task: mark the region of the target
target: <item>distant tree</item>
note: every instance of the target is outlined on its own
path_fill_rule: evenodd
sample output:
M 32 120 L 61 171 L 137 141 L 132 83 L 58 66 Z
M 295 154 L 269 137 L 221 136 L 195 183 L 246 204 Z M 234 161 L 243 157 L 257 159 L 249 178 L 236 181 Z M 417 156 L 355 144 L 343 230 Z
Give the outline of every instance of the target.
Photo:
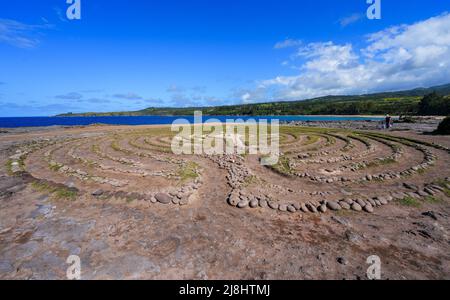
M 435 134 L 450 135 L 450 116 L 447 116 L 439 125 L 437 130 L 434 132 Z
M 450 112 L 450 99 L 439 95 L 435 92 L 424 96 L 422 100 L 420 101 L 418 109 L 418 114 L 423 116 L 426 115 L 448 115 Z

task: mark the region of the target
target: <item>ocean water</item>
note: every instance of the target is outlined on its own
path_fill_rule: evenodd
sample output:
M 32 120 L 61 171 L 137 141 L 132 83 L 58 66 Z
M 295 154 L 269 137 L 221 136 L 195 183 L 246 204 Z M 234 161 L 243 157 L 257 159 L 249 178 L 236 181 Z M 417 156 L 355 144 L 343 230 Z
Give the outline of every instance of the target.
M 34 127 L 53 126 L 64 126 L 89 125 L 99 123 L 113 125 L 150 125 L 171 124 L 176 120 L 181 118 L 187 120 L 192 123 L 194 122 L 194 116 L 118 116 L 96 117 L 91 117 L 6 117 L 0 118 L 0 128 Z M 255 116 L 251 117 L 223 116 L 203 116 L 203 122 L 207 122 L 211 119 L 215 119 L 224 122 L 229 119 L 234 120 L 240 119 L 245 120 L 252 119 L 259 120 L 264 119 L 269 121 L 275 119 L 282 121 L 335 121 L 356 120 L 379 121 L 383 118 L 370 117 L 324 116 Z

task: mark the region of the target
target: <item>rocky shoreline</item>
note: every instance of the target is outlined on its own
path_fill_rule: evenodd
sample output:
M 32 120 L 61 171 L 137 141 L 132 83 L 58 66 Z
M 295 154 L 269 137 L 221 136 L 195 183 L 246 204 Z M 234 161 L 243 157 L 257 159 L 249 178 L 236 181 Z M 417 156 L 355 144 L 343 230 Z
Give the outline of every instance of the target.
M 355 130 L 383 130 L 383 121 L 361 121 L 349 120 L 347 121 L 303 121 L 285 122 L 281 122 L 282 125 L 297 126 L 305 127 L 328 128 L 346 129 Z M 437 129 L 438 126 L 444 117 L 414 117 L 412 122 L 403 121 L 398 118 L 394 118 L 394 126 L 388 131 L 405 131 L 409 130 L 422 133 L 427 132 L 431 132 Z

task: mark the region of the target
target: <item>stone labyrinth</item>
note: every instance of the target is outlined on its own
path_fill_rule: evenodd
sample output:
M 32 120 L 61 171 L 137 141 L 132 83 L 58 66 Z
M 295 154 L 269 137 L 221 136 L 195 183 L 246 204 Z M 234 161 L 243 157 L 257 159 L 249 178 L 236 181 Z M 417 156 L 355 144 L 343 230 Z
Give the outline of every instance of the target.
M 261 157 L 256 155 L 174 155 L 171 150 L 171 143 L 174 135 L 169 128 L 156 128 L 118 131 L 114 133 L 102 133 L 35 141 L 21 146 L 8 162 L 10 173 L 31 177 L 35 189 L 50 190 L 62 197 L 75 198 L 81 195 L 104 200 L 113 199 L 126 202 L 140 201 L 163 207 L 191 205 L 198 201 L 226 201 L 230 206 L 246 210 L 265 209 L 285 213 L 307 214 L 343 210 L 351 210 L 372 213 L 377 207 L 388 204 L 392 201 L 404 201 L 408 199 L 423 201 L 431 197 L 446 197 L 450 172 L 450 150 L 444 146 L 375 132 L 356 132 L 340 130 L 281 126 L 280 131 L 280 159 L 278 165 L 267 167 L 260 164 Z M 200 199 L 199 190 L 207 191 L 218 180 L 228 183 L 228 192 L 220 199 Z M 205 178 L 205 167 L 214 166 L 208 173 L 210 177 L 217 172 L 217 178 Z

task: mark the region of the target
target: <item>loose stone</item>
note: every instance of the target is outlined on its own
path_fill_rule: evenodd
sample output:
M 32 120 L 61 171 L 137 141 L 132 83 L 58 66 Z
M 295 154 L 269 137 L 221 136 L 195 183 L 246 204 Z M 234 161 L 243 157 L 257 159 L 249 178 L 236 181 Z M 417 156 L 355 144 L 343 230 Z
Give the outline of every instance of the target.
M 352 207 L 348 204 L 348 203 L 344 201 L 340 201 L 339 204 L 343 209 L 348 210 Z
M 325 213 L 327 212 L 327 208 L 326 204 L 323 204 L 319 206 L 319 210 L 320 212 Z
M 364 210 L 369 213 L 373 213 L 374 211 L 374 210 L 371 204 L 366 204 L 368 205 L 364 206 Z
M 156 200 L 161 203 L 163 204 L 167 204 L 171 203 L 172 199 L 170 196 L 164 193 L 159 193 L 155 195 Z
M 365 201 L 361 199 L 357 199 L 356 202 L 362 207 L 364 207 L 366 205 Z
M 262 208 L 267 208 L 268 206 L 267 200 L 263 199 L 260 199 L 259 202 L 259 206 Z
M 236 206 L 239 208 L 244 208 L 248 207 L 249 203 L 248 200 L 244 200 L 246 199 L 239 201 L 238 205 Z
M 356 202 L 352 204 L 351 208 L 355 211 L 362 211 L 362 207 L 357 203 Z
M 317 210 L 315 206 L 310 203 L 307 203 L 306 206 L 310 212 L 315 213 L 317 213 Z
M 351 205 L 355 202 L 351 199 L 347 198 L 343 200 L 348 204 Z
M 97 197 L 103 195 L 104 191 L 100 189 L 95 191 L 92 193 L 92 197 L 93 196 Z
M 335 211 L 337 211 L 341 209 L 341 207 L 338 203 L 333 201 L 329 201 L 328 203 L 327 201 L 327 207 L 332 210 Z
M 310 211 L 309 210 L 307 207 L 305 203 L 301 203 L 301 210 L 306 213 Z
M 254 199 L 253 198 L 250 202 L 250 206 L 251 208 L 255 208 L 257 207 L 259 203 L 258 204 L 258 200 Z
M 292 213 L 296 212 L 297 210 L 293 205 L 289 205 L 287 208 L 288 211 Z
M 280 204 L 279 206 L 279 210 L 283 212 L 286 212 L 287 210 L 288 205 L 286 204 Z
M 268 206 L 272 209 L 277 210 L 279 208 L 279 204 L 275 202 L 272 202 L 272 201 L 268 203 Z
M 338 257 L 337 260 L 338 263 L 342 265 L 347 265 L 348 263 L 346 259 L 342 257 Z

